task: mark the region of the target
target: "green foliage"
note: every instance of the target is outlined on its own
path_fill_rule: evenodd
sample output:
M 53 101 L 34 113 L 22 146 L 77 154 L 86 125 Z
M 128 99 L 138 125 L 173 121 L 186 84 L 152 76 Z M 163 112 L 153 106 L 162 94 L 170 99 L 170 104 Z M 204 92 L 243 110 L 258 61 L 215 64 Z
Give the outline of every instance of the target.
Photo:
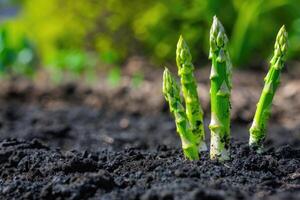
M 17 54 L 15 62 L 12 66 L 12 71 L 17 74 L 22 75 L 32 76 L 36 70 L 38 63 L 37 59 L 37 55 L 35 51 L 35 49 L 31 42 L 25 37 L 23 37 L 20 41 L 20 48 L 19 46 L 17 50 Z
M 34 47 L 30 41 L 24 36 L 18 38 L 14 38 L 15 40 L 15 45 L 9 36 L 11 36 L 9 31 L 6 26 L 2 26 L 0 32 L 0 73 L 3 74 L 24 75 L 31 76 L 35 70 L 37 66 L 37 55 Z
M 45 64 L 59 57 L 59 51 L 69 51 L 75 49 L 82 51 L 91 51 L 96 52 L 102 60 L 120 64 L 130 55 L 141 54 L 146 55 L 157 61 L 166 60 L 172 60 L 174 54 L 173 49 L 179 33 L 185 33 L 185 37 L 193 50 L 192 56 L 198 60 L 206 54 L 209 45 L 207 41 L 208 33 L 203 30 L 209 29 L 211 17 L 215 14 L 222 18 L 223 23 L 227 30 L 232 42 L 230 47 L 233 57 L 233 62 L 239 66 L 244 66 L 251 62 L 259 62 L 262 57 L 269 55 L 269 50 L 265 44 L 270 42 L 274 27 L 279 27 L 283 22 L 290 28 L 291 41 L 295 41 L 290 48 L 290 57 L 295 57 L 300 51 L 300 47 L 296 41 L 300 40 L 299 24 L 300 14 L 299 0 L 168 0 L 133 0 L 129 1 L 125 0 L 66 0 L 62 2 L 58 0 L 23 0 L 22 5 L 22 10 L 19 16 L 11 22 L 11 26 L 16 30 L 25 32 L 37 45 Z M 251 58 L 259 59 L 253 61 Z
M 79 50 L 62 50 L 57 52 L 57 56 L 56 57 L 57 59 L 51 61 L 50 63 L 55 66 L 59 66 L 59 68 L 63 71 L 70 71 L 78 75 L 84 72 L 85 67 L 86 67 L 93 64 L 89 62 L 88 54 Z
M 14 50 L 10 47 L 8 37 L 6 28 L 5 30 L 3 27 L 1 31 L 0 29 L 0 71 L 3 73 L 8 71 L 9 70 L 9 66 L 14 62 L 15 58 L 15 54 Z
M 294 23 L 299 19 L 300 15 L 300 9 L 298 0 L 248 0 L 244 1 L 240 0 L 233 1 L 234 8 L 237 14 L 236 20 L 234 21 L 231 38 L 232 43 L 231 50 L 232 50 L 233 62 L 240 65 L 245 61 L 247 61 L 251 58 L 257 56 L 261 59 L 265 56 L 269 56 L 269 49 L 266 49 L 265 43 L 271 43 L 272 34 L 274 33 L 274 27 L 278 27 L 284 23 L 289 26 Z M 299 45 L 297 48 L 293 48 L 292 53 L 299 52 L 300 50 Z M 259 52 L 256 56 L 253 52 L 257 49 L 259 49 Z M 291 31 L 299 37 L 300 37 L 300 34 L 295 31 Z
M 108 83 L 113 87 L 115 87 L 119 85 L 121 81 L 121 71 L 120 67 L 116 66 L 112 68 L 109 71 L 107 78 Z
M 144 74 L 139 72 L 135 72 L 137 73 L 134 73 L 131 79 L 131 82 L 133 86 L 137 88 L 141 85 L 144 80 Z
M 94 54 L 86 51 L 78 50 L 72 49 L 74 50 L 61 50 L 57 51 L 55 57 L 48 62 L 48 67 L 51 74 L 52 81 L 56 83 L 60 83 L 61 81 L 67 77 L 72 80 L 74 80 L 79 77 L 83 78 L 83 76 L 86 80 L 86 81 L 91 83 L 95 78 L 95 67 L 97 63 L 97 59 L 96 59 Z
M 123 0 L 107 0 L 101 1 L 87 0 L 89 1 L 81 0 L 75 1 L 71 0 L 67 0 L 62 3 L 60 0 L 38 1 L 40 0 L 25 0 L 23 3 L 23 8 L 21 13 L 17 19 L 12 22 L 13 26 L 18 27 L 35 40 L 39 47 L 43 59 L 47 64 L 59 56 L 58 51 L 65 50 L 69 51 L 73 49 L 79 49 L 83 51 L 95 51 L 99 53 L 100 58 L 107 59 L 111 59 L 114 63 L 119 61 L 127 55 L 128 47 L 131 42 L 132 32 L 129 23 L 134 17 L 135 9 L 131 9 L 135 6 L 139 7 L 139 1 L 137 0 L 130 2 Z

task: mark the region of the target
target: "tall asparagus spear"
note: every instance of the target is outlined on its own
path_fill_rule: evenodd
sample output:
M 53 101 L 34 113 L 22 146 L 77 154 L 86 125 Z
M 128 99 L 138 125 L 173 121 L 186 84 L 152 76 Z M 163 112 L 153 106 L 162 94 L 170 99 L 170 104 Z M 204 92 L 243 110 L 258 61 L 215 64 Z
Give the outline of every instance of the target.
M 212 65 L 210 77 L 211 83 L 210 95 L 211 97 L 211 121 L 209 127 L 211 131 L 211 140 L 210 155 L 211 159 L 216 159 L 222 161 L 229 159 L 230 133 L 230 107 L 231 109 L 230 100 L 231 90 L 232 86 L 231 82 L 232 70 L 232 66 L 227 47 L 228 39 L 225 33 L 225 31 L 222 25 L 215 15 L 213 22 L 210 32 L 210 50 L 209 57 L 212 61 Z
M 181 101 L 180 94 L 180 89 L 176 81 L 172 76 L 170 72 L 167 68 L 165 68 L 163 76 L 163 93 L 167 102 L 169 103 L 169 107 L 171 112 L 174 116 L 177 130 L 181 139 L 183 152 L 186 157 L 191 160 L 198 160 L 199 156 L 196 143 L 195 142 L 195 137 L 192 132 L 189 126 L 189 124 L 184 108 Z
M 176 60 L 178 69 L 178 73 L 181 79 L 181 84 L 183 95 L 185 102 L 186 113 L 192 132 L 195 137 L 195 142 L 198 147 L 198 151 L 204 151 L 208 149 L 205 143 L 205 134 L 203 120 L 203 111 L 199 99 L 197 91 L 197 83 L 193 73 L 194 71 L 194 66 L 192 63 L 192 57 L 189 49 L 187 44 L 181 35 L 177 44 L 176 56 Z
M 286 52 L 288 47 L 288 35 L 286 31 L 285 26 L 282 26 L 278 33 L 275 44 L 274 49 L 274 54 L 270 62 L 270 68 L 268 73 L 264 80 L 265 84 L 260 97 L 252 125 L 250 129 L 250 137 L 249 142 L 250 146 L 255 148 L 259 152 L 262 150 L 264 141 L 266 136 L 266 131 L 267 121 L 269 117 L 271 108 L 272 101 L 277 88 L 280 83 L 280 77 L 281 71 L 284 65 Z

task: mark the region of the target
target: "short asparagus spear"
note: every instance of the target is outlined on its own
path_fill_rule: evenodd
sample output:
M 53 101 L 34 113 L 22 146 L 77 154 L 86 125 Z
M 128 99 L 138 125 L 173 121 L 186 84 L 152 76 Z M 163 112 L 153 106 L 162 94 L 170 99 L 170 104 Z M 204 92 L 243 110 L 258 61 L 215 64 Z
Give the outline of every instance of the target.
M 185 101 L 186 114 L 193 134 L 195 137 L 195 142 L 198 147 L 198 151 L 204 151 L 208 149 L 205 143 L 205 134 L 203 120 L 203 111 L 199 99 L 197 91 L 197 83 L 193 73 L 194 69 L 194 65 L 192 63 L 192 57 L 189 49 L 187 44 L 184 40 L 181 35 L 177 44 L 176 58 L 178 69 L 178 73 L 181 79 L 181 86 L 183 94 Z
M 166 67 L 163 76 L 163 93 L 167 102 L 169 103 L 169 107 L 172 114 L 174 114 L 177 131 L 181 139 L 183 152 L 186 157 L 187 158 L 191 160 L 197 160 L 199 159 L 199 155 L 197 150 L 197 146 L 195 142 L 195 138 L 189 126 L 189 123 L 183 106 L 181 101 L 180 94 L 180 89 L 176 81 L 167 68 Z
M 265 84 L 260 97 L 252 125 L 250 129 L 250 134 L 249 145 L 255 149 L 259 152 L 261 152 L 263 147 L 263 143 L 265 139 L 266 135 L 266 131 L 267 121 L 269 117 L 271 110 L 271 106 L 273 98 L 277 88 L 280 83 L 280 77 L 281 71 L 284 65 L 286 52 L 287 52 L 288 42 L 288 35 L 286 31 L 285 26 L 282 26 L 278 33 L 275 44 L 274 49 L 274 54 L 270 62 L 270 67 L 269 71 L 264 80 Z
M 211 121 L 209 127 L 211 131 L 211 140 L 210 155 L 211 159 L 216 159 L 220 161 L 229 160 L 230 133 L 230 107 L 231 109 L 230 100 L 231 90 L 232 86 L 231 82 L 232 70 L 232 66 L 227 47 L 228 39 L 226 35 L 223 26 L 215 15 L 213 22 L 210 32 L 210 50 L 209 57 L 212 61 L 212 65 L 210 77 L 211 83 L 210 93 L 211 99 Z

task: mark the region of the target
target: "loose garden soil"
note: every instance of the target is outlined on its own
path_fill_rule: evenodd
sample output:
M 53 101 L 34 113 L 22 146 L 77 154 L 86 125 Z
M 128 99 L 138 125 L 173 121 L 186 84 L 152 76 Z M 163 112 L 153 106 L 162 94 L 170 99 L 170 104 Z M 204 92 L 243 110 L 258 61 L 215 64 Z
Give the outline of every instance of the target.
M 114 199 L 175 200 L 194 199 L 219 200 L 226 199 L 300 199 L 300 127 L 296 120 L 299 115 L 299 95 L 282 90 L 294 81 L 282 86 L 279 99 L 292 102 L 281 109 L 280 104 L 276 104 L 271 122 L 265 152 L 259 155 L 249 149 L 247 143 L 248 135 L 247 131 L 255 105 L 248 105 L 258 97 L 239 99 L 233 96 L 233 112 L 231 160 L 225 163 L 211 162 L 207 151 L 203 153 L 200 160 L 192 162 L 184 159 L 176 132 L 174 123 L 162 98 L 157 94 L 150 93 L 160 89 L 151 88 L 148 95 L 137 96 L 127 87 L 105 93 L 71 84 L 56 88 L 39 90 L 35 86 L 22 82 L 22 84 L 12 83 L 2 87 L 0 106 L 0 199 Z M 235 93 L 259 93 L 261 87 L 251 83 L 255 91 L 248 87 L 236 88 Z M 205 112 L 209 114 L 208 99 L 203 99 Z M 200 80 L 200 89 L 207 90 L 207 83 Z M 292 118 L 286 113 L 284 109 L 291 110 Z M 247 80 L 257 80 L 255 73 L 252 77 Z M 209 124 L 209 115 L 204 121 Z M 290 126 L 283 126 L 281 122 L 285 122 Z

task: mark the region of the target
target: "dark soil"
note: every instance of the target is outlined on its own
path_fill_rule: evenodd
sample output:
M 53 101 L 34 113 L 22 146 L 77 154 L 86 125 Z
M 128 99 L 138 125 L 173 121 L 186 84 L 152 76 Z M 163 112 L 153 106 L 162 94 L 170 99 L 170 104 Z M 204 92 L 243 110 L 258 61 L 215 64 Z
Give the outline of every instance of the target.
M 84 199 L 88 198 L 95 199 L 143 199 L 147 200 L 160 199 L 214 199 L 300 199 L 300 150 L 296 150 L 286 146 L 274 150 L 270 150 L 261 155 L 251 152 L 245 144 L 234 143 L 232 147 L 232 160 L 223 164 L 209 161 L 207 152 L 203 155 L 201 160 L 196 162 L 186 161 L 179 149 L 160 146 L 155 149 L 145 151 L 133 148 L 119 151 L 101 150 L 95 152 L 85 151 L 68 151 L 63 153 L 59 150 L 49 148 L 38 141 L 5 140 L 0 143 L 0 159 L 1 163 L 0 182 L 1 199 Z
M 71 85 L 49 90 L 39 90 L 30 85 L 25 85 L 20 86 L 10 86 L 0 92 L 0 199 L 143 199 L 147 200 L 192 199 L 206 199 L 210 200 L 229 199 L 300 199 L 300 150 L 296 150 L 300 145 L 300 123 L 294 120 L 291 127 L 282 126 L 281 122 L 289 119 L 288 114 L 281 114 L 286 107 L 280 109 L 276 109 L 269 127 L 269 134 L 266 143 L 266 153 L 259 155 L 250 151 L 246 143 L 248 139 L 249 114 L 237 110 L 233 111 L 233 122 L 232 127 L 233 139 L 231 153 L 231 160 L 223 164 L 215 162 L 209 160 L 207 151 L 202 155 L 200 161 L 192 162 L 185 160 L 179 147 L 180 146 L 173 121 L 170 117 L 166 106 L 160 98 L 157 103 L 152 97 L 160 94 L 136 96 L 128 88 L 124 87 L 109 94 Z M 238 99 L 233 100 L 234 106 L 251 113 L 253 109 L 248 103 L 254 100 L 247 97 L 252 90 L 241 87 L 241 91 L 246 91 L 247 101 L 237 106 Z M 299 103 L 292 94 L 288 107 L 292 108 L 293 119 L 299 119 Z M 160 91 L 152 88 L 148 91 Z M 280 108 L 280 103 L 274 107 Z M 199 82 L 205 86 L 205 82 Z M 204 106 L 207 114 L 208 109 Z M 206 119 L 206 124 L 210 121 Z

